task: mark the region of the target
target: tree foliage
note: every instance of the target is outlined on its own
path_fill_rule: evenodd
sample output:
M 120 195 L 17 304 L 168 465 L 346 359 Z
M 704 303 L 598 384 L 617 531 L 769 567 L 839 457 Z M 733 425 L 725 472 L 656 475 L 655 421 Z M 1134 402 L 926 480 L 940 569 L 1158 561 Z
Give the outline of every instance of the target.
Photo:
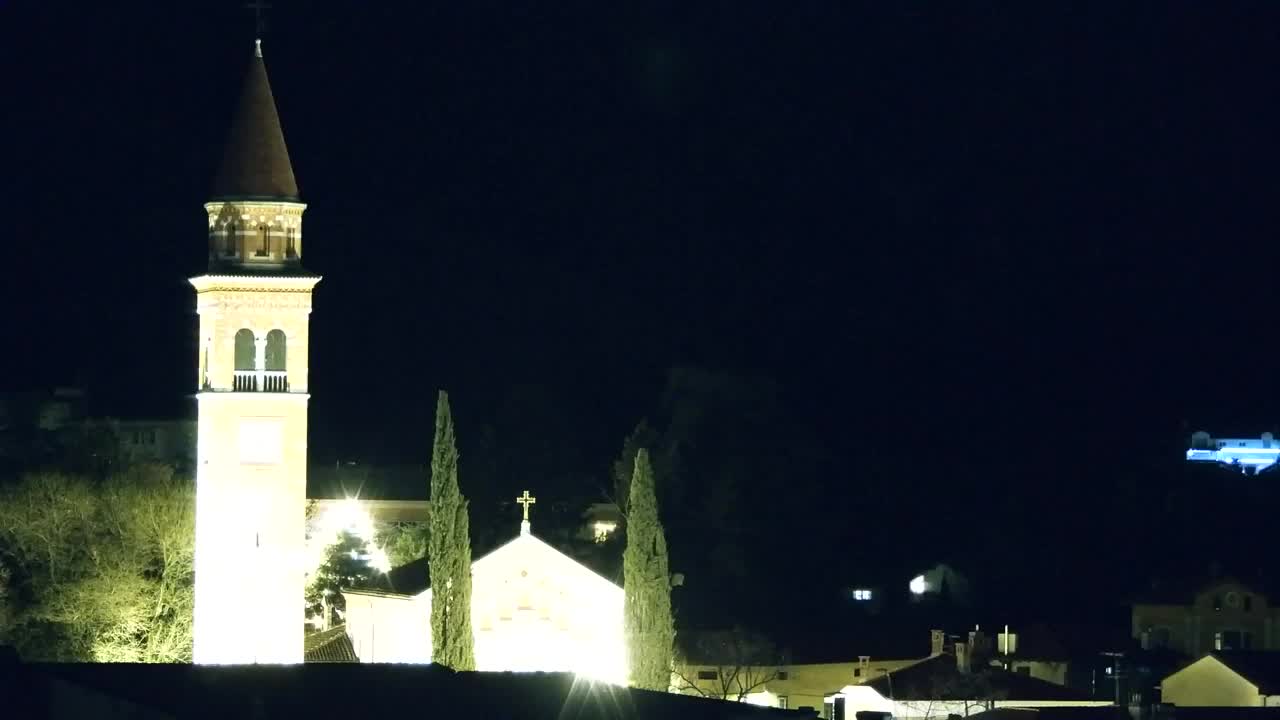
M 381 528 L 378 534 L 378 542 L 385 552 L 392 568 L 399 567 L 427 556 L 429 544 L 430 527 L 428 522 L 414 522 L 410 523 L 400 523 Z
M 636 454 L 633 478 L 630 487 L 626 547 L 624 551 L 625 632 L 632 685 L 638 687 L 666 692 L 670 686 L 675 632 L 671 609 L 668 558 L 664 531 L 658 516 L 652 471 L 647 450 L 641 448 Z
M 769 683 L 777 679 L 788 662 L 785 656 L 766 636 L 740 628 L 730 630 L 699 633 L 678 660 L 674 674 L 676 691 L 717 699 L 743 702 L 749 695 L 766 690 Z M 705 669 L 714 672 L 715 678 L 699 678 L 698 672 Z
M 345 601 L 340 592 L 342 588 L 349 588 L 371 578 L 375 570 L 370 566 L 366 556 L 368 543 L 364 539 L 349 531 L 342 531 L 325 550 L 322 562 L 311 575 L 305 591 L 308 615 L 324 617 L 327 612 L 332 610 L 334 618 L 341 618 L 345 611 Z
M 471 557 L 467 500 L 460 492 L 457 473 L 458 459 L 453 422 L 447 394 L 441 390 L 438 399 L 431 471 L 431 518 L 428 550 L 431 591 L 431 624 L 433 661 L 458 670 L 471 670 L 475 669 L 474 642 L 471 621 Z
M 8 610 L 11 616 L 8 638 L 26 658 L 39 660 L 127 662 L 189 662 L 191 658 L 191 625 L 193 602 L 194 534 L 194 486 L 164 465 L 134 466 L 99 483 L 74 474 L 42 473 L 29 475 L 0 494 L 0 551 L 10 580 Z

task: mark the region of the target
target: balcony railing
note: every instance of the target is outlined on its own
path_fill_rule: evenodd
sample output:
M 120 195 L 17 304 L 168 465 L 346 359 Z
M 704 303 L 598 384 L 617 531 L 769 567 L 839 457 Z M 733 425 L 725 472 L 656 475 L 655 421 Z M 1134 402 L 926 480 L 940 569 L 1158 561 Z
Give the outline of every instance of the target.
M 240 392 L 289 392 L 289 387 L 287 371 L 253 370 L 234 370 L 233 390 Z

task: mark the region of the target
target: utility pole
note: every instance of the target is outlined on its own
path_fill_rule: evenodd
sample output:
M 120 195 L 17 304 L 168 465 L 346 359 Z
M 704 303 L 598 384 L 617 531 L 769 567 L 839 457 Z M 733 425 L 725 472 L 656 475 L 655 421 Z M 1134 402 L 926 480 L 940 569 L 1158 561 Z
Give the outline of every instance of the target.
M 1104 652 L 1100 654 L 1112 658 L 1112 666 L 1109 673 L 1112 675 L 1115 689 L 1115 704 L 1120 707 L 1120 683 L 1121 675 L 1119 671 L 1119 659 L 1123 657 L 1123 653 L 1117 652 Z

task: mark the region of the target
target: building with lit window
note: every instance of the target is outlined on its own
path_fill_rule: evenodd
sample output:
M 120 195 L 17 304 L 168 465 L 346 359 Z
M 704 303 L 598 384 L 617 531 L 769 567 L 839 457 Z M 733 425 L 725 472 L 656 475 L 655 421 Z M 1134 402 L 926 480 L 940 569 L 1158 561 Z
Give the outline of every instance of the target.
M 1280 608 L 1273 607 L 1268 596 L 1256 588 L 1231 578 L 1220 578 L 1190 593 L 1169 593 L 1134 604 L 1132 610 L 1132 635 L 1146 649 L 1168 649 L 1193 658 L 1214 651 L 1265 650 L 1280 649 Z
M 1269 431 L 1256 438 L 1213 438 L 1209 433 L 1201 431 L 1193 434 L 1186 455 L 1187 461 L 1214 463 L 1236 468 L 1247 474 L 1256 474 L 1274 465 L 1280 457 L 1280 444 Z

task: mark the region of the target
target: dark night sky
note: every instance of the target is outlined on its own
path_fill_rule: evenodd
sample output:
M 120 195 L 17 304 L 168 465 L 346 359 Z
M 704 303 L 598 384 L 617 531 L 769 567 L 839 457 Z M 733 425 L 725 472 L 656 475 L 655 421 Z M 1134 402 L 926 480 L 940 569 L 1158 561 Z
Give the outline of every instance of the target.
M 905 486 L 901 516 L 1014 510 L 1028 526 L 1080 524 L 1042 509 L 1105 502 L 1119 467 L 1176 456 L 1184 433 L 1199 427 L 1255 433 L 1277 423 L 1277 56 L 1280 7 L 1273 3 L 586 3 L 276 3 L 263 47 L 306 212 L 305 265 L 322 274 L 312 318 L 312 453 L 424 461 L 434 390 L 450 389 L 463 434 L 519 383 L 543 384 L 574 427 L 592 467 L 604 467 L 636 419 L 650 411 L 670 365 L 691 364 L 770 376 L 783 386 L 792 420 L 812 430 L 836 460 L 822 479 L 835 506 Z M 66 381 L 83 372 L 96 396 L 120 411 L 144 412 L 188 391 L 194 376 L 194 300 L 185 279 L 203 269 L 203 208 L 252 44 L 252 22 L 236 2 L 190 2 L 181 6 L 21 3 L 0 2 L 4 167 L 3 379 L 11 387 Z

